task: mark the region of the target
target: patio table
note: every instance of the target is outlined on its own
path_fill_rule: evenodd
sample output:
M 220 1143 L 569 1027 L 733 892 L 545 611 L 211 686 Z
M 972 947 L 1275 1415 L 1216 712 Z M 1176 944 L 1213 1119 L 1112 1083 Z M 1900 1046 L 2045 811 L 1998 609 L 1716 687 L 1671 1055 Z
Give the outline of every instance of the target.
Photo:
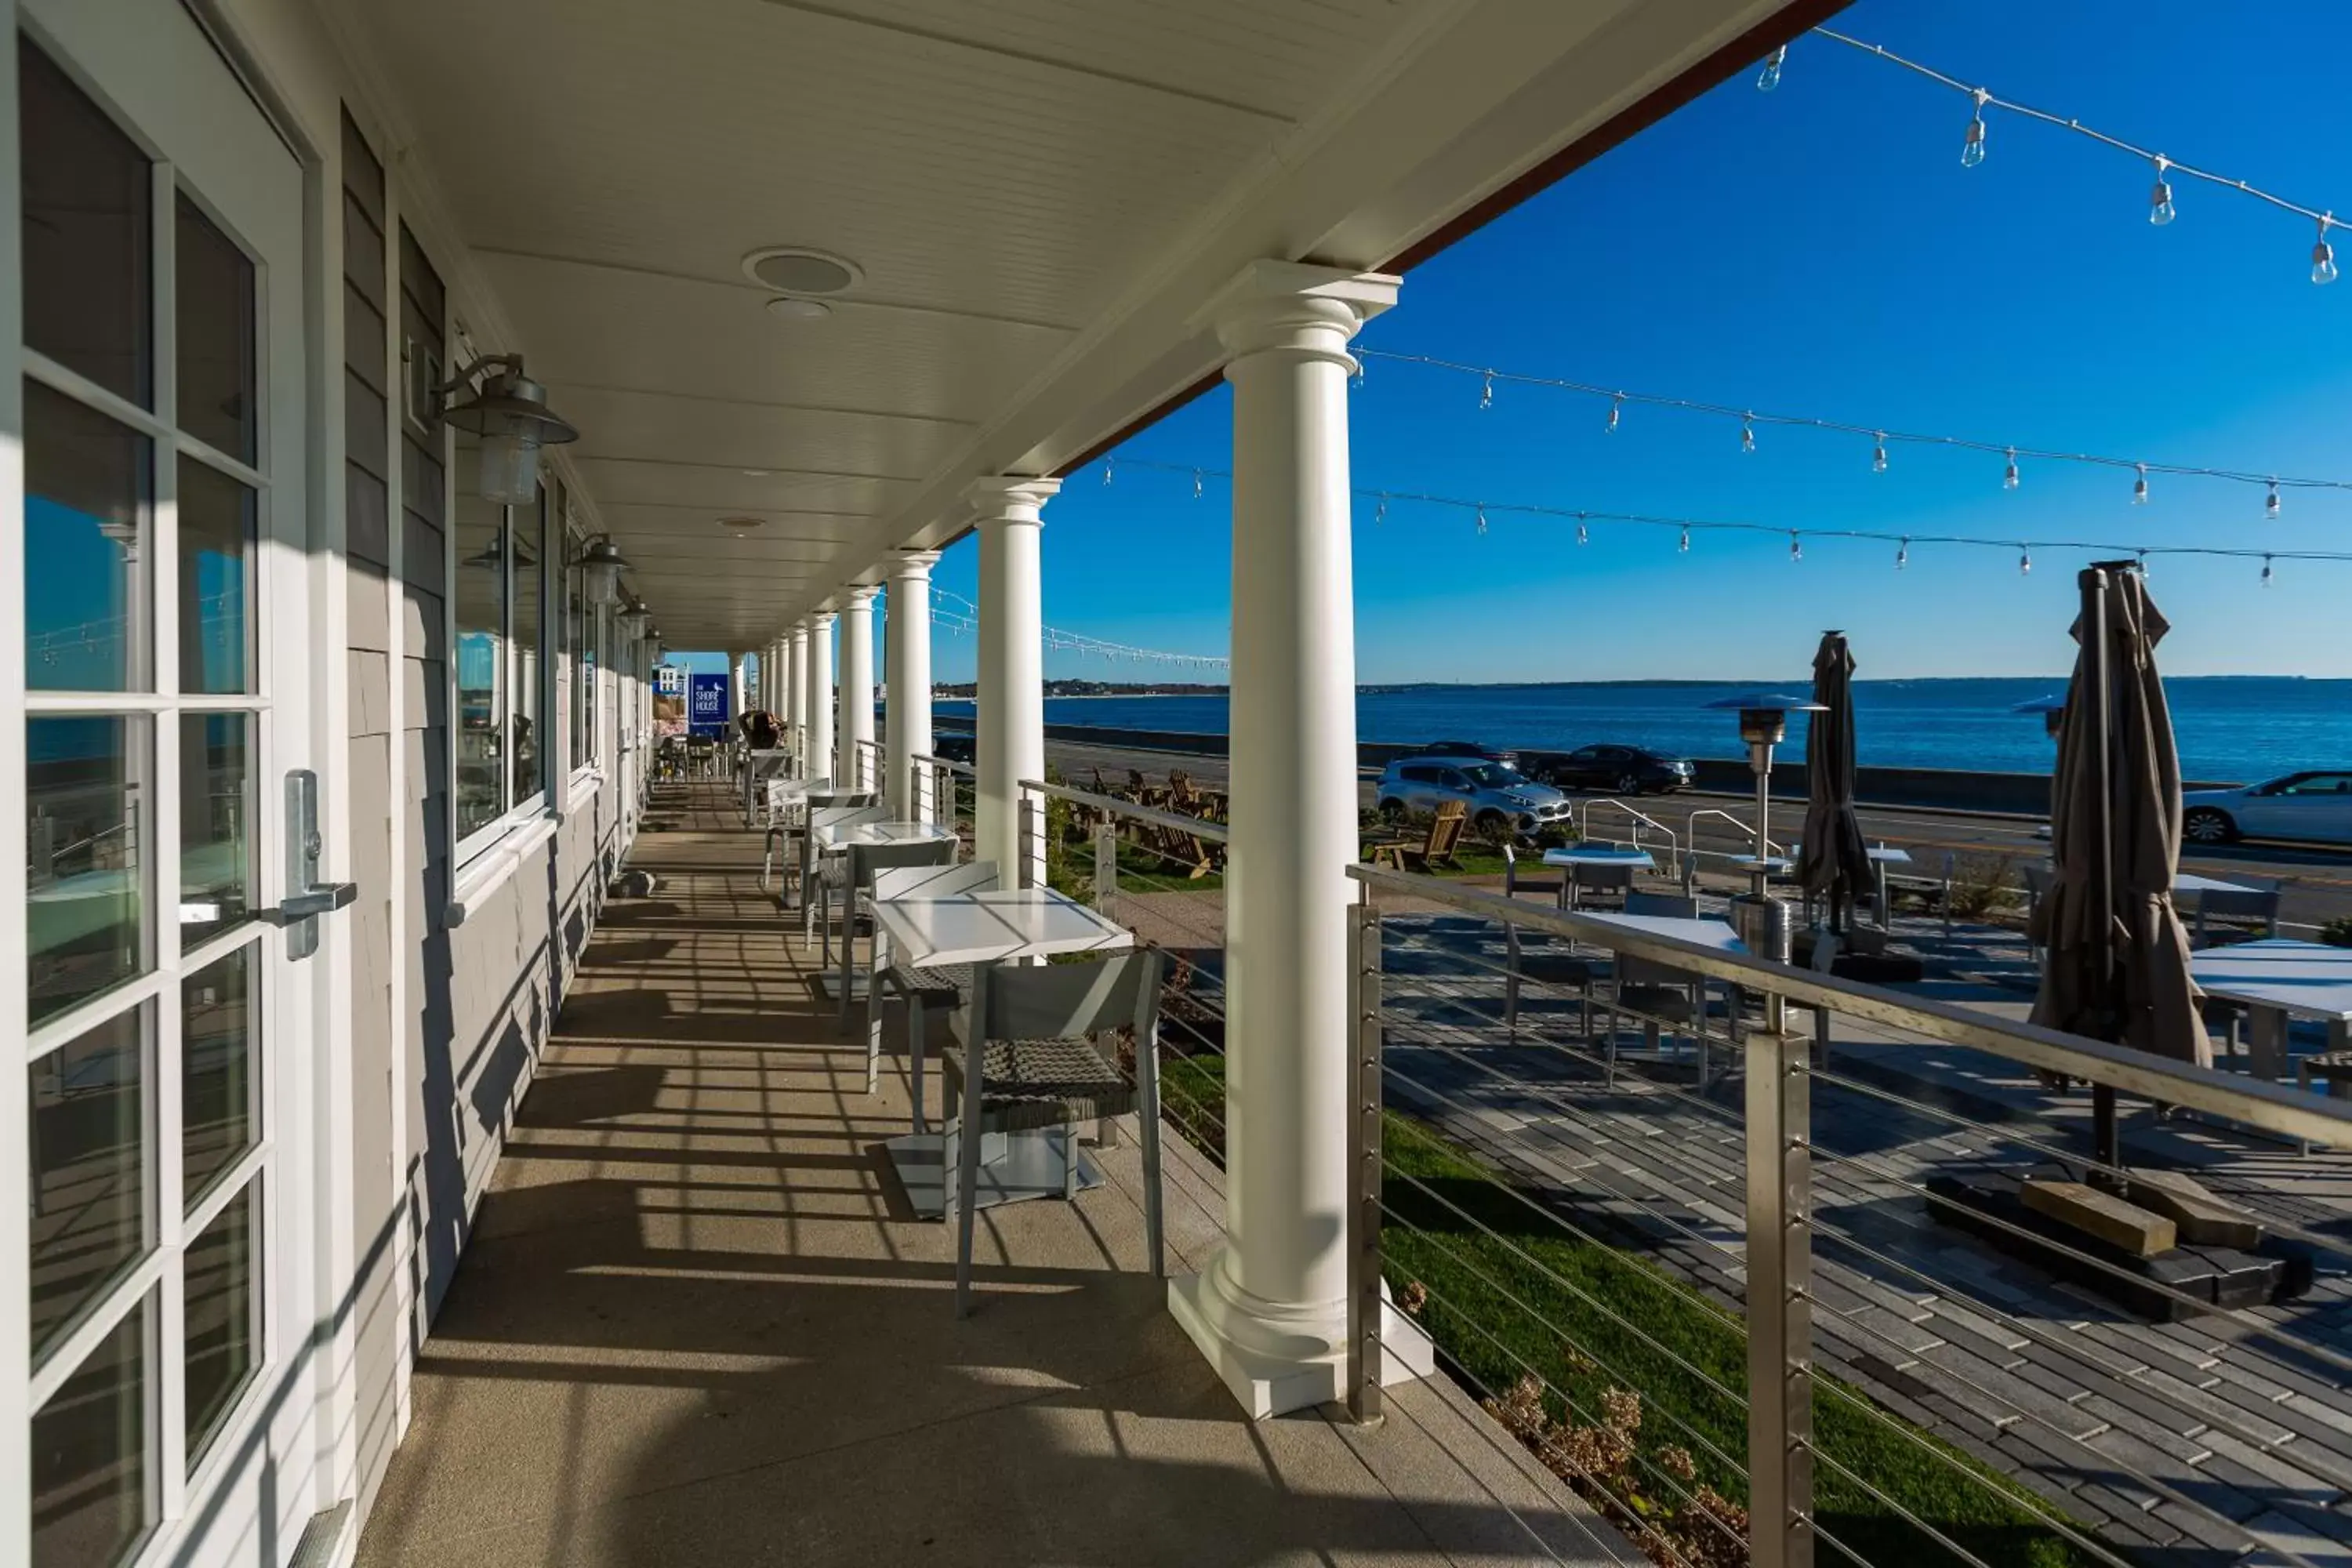
M 893 952 L 914 968 L 1003 963 L 1071 952 L 1119 951 L 1133 946 L 1133 934 L 1097 911 L 1053 889 L 1034 887 L 864 901 L 876 927 L 873 963 L 877 973 Z M 1075 1127 L 983 1134 L 979 1184 L 971 1199 L 975 1208 L 1064 1193 L 1063 1155 L 1053 1140 L 1075 1138 Z M 886 1144 L 914 1212 L 926 1218 L 945 1214 L 944 1134 L 927 1132 L 924 1121 L 924 1040 L 910 1029 L 910 1075 L 914 1131 Z M 1099 1185 L 1101 1174 L 1081 1155 L 1077 1163 L 1080 1186 Z
M 1544 851 L 1542 863 L 1569 868 L 1571 875 L 1562 879 L 1559 906 L 1564 910 L 1577 908 L 1575 867 L 1625 867 L 1643 870 L 1654 868 L 1654 860 L 1647 851 L 1601 843 L 1581 842 Z
M 2284 1078 L 2287 1067 L 2287 1027 L 2292 1017 L 2315 1018 L 2326 1022 L 2329 1053 L 2352 1049 L 2352 949 L 2290 940 L 2262 940 L 2204 950 L 2191 955 L 2190 974 L 2207 995 L 2247 1005 L 2251 1016 L 2249 1048 L 2251 1068 L 2256 1075 L 2275 1079 Z
M 1728 921 L 1708 917 L 1687 917 L 1595 912 L 1590 918 L 1635 932 L 1675 939 L 1727 953 L 1746 954 L 1748 950 Z M 1711 1086 L 1706 1078 L 1706 1054 L 1704 1040 L 1706 981 L 1700 979 L 1696 987 L 1696 1016 L 1691 1022 L 1698 1054 L 1702 1093 Z M 1644 1020 L 1643 1028 L 1650 1049 L 1657 1049 L 1657 1025 Z M 1737 987 L 1729 987 L 1735 1021 L 1738 1007 Z M 1612 1009 L 1611 1028 L 1613 1039 L 1615 1014 Z
M 851 847 L 955 841 L 954 828 L 943 825 L 911 822 L 864 821 L 849 823 L 830 823 L 813 827 L 804 840 L 803 879 L 804 911 L 814 909 L 805 891 L 814 886 L 810 878 L 815 857 L 822 854 L 846 854 Z M 835 994 L 845 1018 L 851 1000 L 863 994 L 855 975 L 853 931 L 856 905 L 845 903 L 843 949 Z

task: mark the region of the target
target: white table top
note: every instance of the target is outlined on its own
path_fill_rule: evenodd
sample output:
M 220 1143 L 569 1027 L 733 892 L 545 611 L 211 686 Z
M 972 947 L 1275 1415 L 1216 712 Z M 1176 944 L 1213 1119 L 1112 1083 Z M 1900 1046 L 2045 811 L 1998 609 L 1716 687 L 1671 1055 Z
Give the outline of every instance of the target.
M 1090 908 L 1050 889 L 992 890 L 928 898 L 919 896 L 869 903 L 878 925 L 887 935 L 894 955 L 917 967 L 988 963 L 1066 952 L 1122 950 L 1133 946 L 1132 933 Z
M 1767 870 L 1776 872 L 1787 872 L 1794 866 L 1793 858 L 1779 857 L 1760 859 L 1754 855 L 1741 855 L 1730 858 L 1730 865 L 1752 868 L 1760 866 Z
M 2179 872 L 2175 876 L 2174 892 L 2248 892 L 2256 890 L 2242 884 L 2188 872 Z
M 1898 847 L 1881 845 L 1867 847 L 1867 856 L 1872 862 L 1883 864 L 1910 864 L 1913 858 L 1907 850 Z M 1792 862 L 1801 855 L 1801 843 L 1791 846 L 1790 858 Z M 1753 863 L 1753 857 L 1742 858 Z
M 811 840 L 818 849 L 830 853 L 845 852 L 852 847 L 871 847 L 888 845 L 950 841 L 957 837 L 952 827 L 940 824 L 881 821 L 872 821 L 822 824 L 811 829 Z
M 2204 950 L 2191 955 L 2190 974 L 2210 995 L 2311 1017 L 2352 1020 L 2352 949 L 2287 940 L 2263 940 Z
M 1748 950 L 1730 923 L 1719 919 L 1612 913 L 1591 913 L 1588 918 L 1645 934 L 1671 938 L 1731 953 L 1745 953 Z
M 1641 868 L 1652 868 L 1655 863 L 1648 851 L 1600 844 L 1578 844 L 1547 850 L 1542 857 L 1543 864 L 1571 867 L 1582 865 L 1609 866 L 1631 866 Z

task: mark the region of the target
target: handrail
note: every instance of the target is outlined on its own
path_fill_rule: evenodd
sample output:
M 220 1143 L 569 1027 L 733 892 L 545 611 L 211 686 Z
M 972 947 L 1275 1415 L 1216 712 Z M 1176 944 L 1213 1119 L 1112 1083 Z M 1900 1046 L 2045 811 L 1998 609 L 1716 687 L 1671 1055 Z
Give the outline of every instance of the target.
M 1762 847 L 1759 853 L 1767 858 L 1780 854 L 1783 847 L 1763 837 L 1755 826 L 1719 808 L 1705 808 L 1690 813 L 1686 819 L 1686 832 L 1693 854 L 1696 856 L 1696 823 L 1703 817 L 1718 817 L 1729 823 L 1750 837 L 1752 843 L 1760 843 Z
M 1994 1015 L 1644 931 L 1596 914 L 1561 910 L 1425 877 L 1352 864 L 1347 874 L 1363 885 L 1594 944 L 1948 1044 L 1985 1050 L 2032 1068 L 2105 1084 L 2129 1093 L 2232 1119 L 2281 1136 L 2341 1147 L 2352 1144 L 2352 1106 L 2264 1081 L 2227 1076 L 2116 1045 L 2000 1018 Z
M 1622 801 L 1614 798 L 1588 799 L 1578 804 L 1583 814 L 1583 823 L 1577 828 L 1580 837 L 1591 838 L 1590 821 L 1592 811 L 1599 807 L 1612 807 L 1632 818 L 1635 825 L 1632 844 L 1636 848 L 1642 847 L 1639 833 L 1642 826 L 1645 825 L 1664 835 L 1678 867 L 1682 850 L 1682 842 L 1669 826 Z
M 940 769 L 966 777 L 976 777 L 974 766 L 929 753 L 914 753 L 911 758 L 913 762 Z
M 1230 841 L 1226 827 L 1206 820 L 1141 805 L 1131 801 L 1033 780 L 1021 780 L 1019 788 L 1090 806 L 1121 816 L 1188 833 L 1205 841 L 1221 845 Z

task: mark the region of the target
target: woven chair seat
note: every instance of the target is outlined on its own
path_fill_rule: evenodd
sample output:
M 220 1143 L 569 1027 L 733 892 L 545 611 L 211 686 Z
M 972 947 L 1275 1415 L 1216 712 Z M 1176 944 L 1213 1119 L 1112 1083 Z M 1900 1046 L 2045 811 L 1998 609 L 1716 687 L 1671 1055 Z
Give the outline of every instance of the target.
M 973 965 L 909 966 L 894 963 L 887 967 L 887 973 L 889 983 L 903 993 L 922 994 L 927 997 L 945 995 L 960 998 L 969 994 L 972 984 Z
M 1136 1107 L 1136 1090 L 1118 1068 L 1084 1037 L 1060 1039 L 988 1042 L 984 1060 L 983 1121 L 991 1129 L 1013 1131 L 1123 1115 Z M 962 1103 L 964 1046 L 959 1042 L 941 1051 L 941 1069 L 950 1107 Z

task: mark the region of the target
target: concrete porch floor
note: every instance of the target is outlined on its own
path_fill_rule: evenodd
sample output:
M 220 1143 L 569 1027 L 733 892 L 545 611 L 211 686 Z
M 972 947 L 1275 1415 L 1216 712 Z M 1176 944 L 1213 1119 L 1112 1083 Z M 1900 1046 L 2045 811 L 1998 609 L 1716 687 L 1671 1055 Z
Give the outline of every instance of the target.
M 772 1563 L 1113 1564 L 1640 1563 L 1644 1560 L 1443 1380 L 1392 1389 L 1386 1425 L 1360 1431 L 1335 1409 L 1252 1424 L 1171 1321 L 1144 1254 L 1133 1130 L 1100 1155 L 1108 1180 L 1074 1204 L 1033 1201 L 981 1215 L 975 1315 L 952 1319 L 950 1231 L 910 1217 L 880 1143 L 907 1128 L 907 1082 L 894 1012 L 881 1090 L 865 1092 L 863 1041 L 842 1037 L 812 985 L 816 960 L 755 884 L 761 838 L 742 826 L 725 784 L 663 785 L 631 863 L 663 879 L 653 897 L 608 905 L 521 1111 L 412 1384 L 413 1418 L 358 1549 L 362 1567 Z M 1196 1268 L 1219 1232 L 1220 1173 L 1171 1138 L 1170 1268 Z

